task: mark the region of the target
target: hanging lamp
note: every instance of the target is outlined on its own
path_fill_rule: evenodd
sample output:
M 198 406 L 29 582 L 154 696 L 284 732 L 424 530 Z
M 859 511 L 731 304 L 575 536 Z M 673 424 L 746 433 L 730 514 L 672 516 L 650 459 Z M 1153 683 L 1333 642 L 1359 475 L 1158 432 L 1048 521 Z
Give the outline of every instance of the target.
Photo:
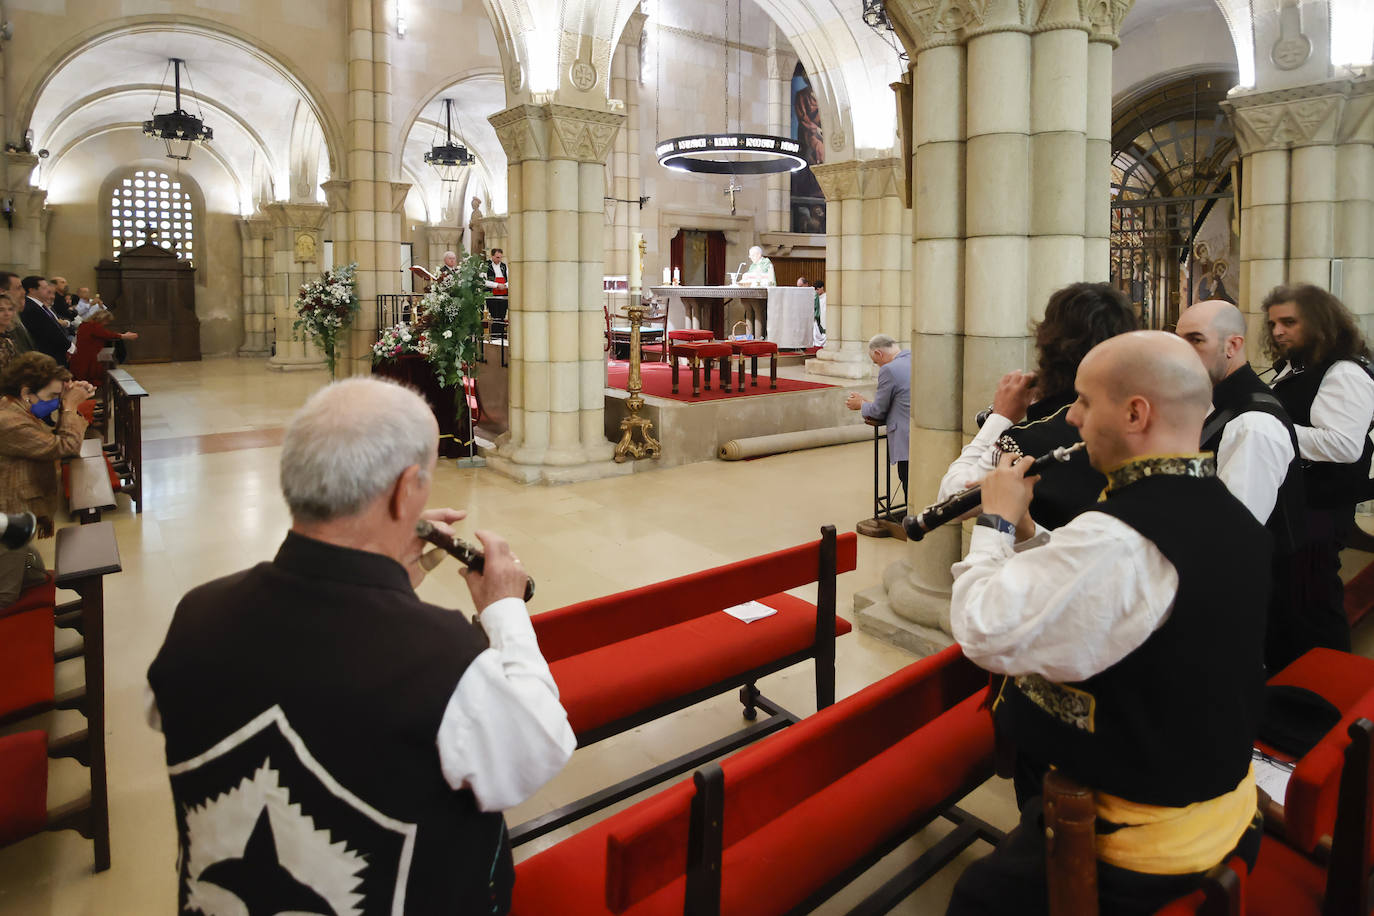
M 728 81 L 728 62 L 729 46 L 727 42 L 725 69 L 727 91 L 725 97 L 725 132 L 690 134 L 657 141 L 655 151 L 659 164 L 672 170 L 701 174 L 726 175 L 756 175 L 795 172 L 808 166 L 798 141 L 787 137 L 743 131 L 730 132 Z M 729 33 L 729 4 L 726 0 L 725 32 Z M 661 58 L 662 21 L 659 26 L 660 47 L 656 57 Z M 743 118 L 737 115 L 736 126 Z M 741 109 L 737 99 L 737 112 Z M 660 79 L 655 90 L 662 84 Z
M 457 181 L 463 169 L 475 163 L 475 158 L 466 147 L 454 141 L 452 130 L 452 119 L 453 99 L 444 98 L 445 122 L 445 143 L 433 146 L 424 156 L 424 161 L 435 168 L 443 182 L 453 182 Z
M 185 63 L 183 59 L 171 58 L 170 64 L 174 71 L 174 89 L 175 107 L 173 111 L 160 114 L 156 113 L 156 100 L 153 116 L 143 123 L 143 134 L 162 140 L 165 146 L 167 158 L 184 161 L 189 160 L 192 145 L 213 140 L 213 130 L 204 125 L 203 119 L 183 110 L 181 102 L 181 68 Z

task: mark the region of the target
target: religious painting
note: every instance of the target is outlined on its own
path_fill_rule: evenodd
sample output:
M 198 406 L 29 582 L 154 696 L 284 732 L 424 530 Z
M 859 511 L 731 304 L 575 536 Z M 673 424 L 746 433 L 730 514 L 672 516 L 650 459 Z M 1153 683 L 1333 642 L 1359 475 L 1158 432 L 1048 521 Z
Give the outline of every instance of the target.
M 825 163 L 825 143 L 818 98 L 803 67 L 799 63 L 794 71 L 791 83 L 792 112 L 791 125 L 791 137 L 798 141 L 808 166 L 791 174 L 791 232 L 824 234 L 826 218 L 825 200 L 810 166 Z
M 1238 240 L 1234 235 L 1230 213 L 1229 200 L 1223 200 L 1219 206 L 1212 207 L 1194 238 L 1186 277 L 1191 289 L 1191 296 L 1184 290 L 1181 299 L 1185 303 L 1216 299 L 1236 303 L 1237 281 L 1232 267 L 1237 264 Z

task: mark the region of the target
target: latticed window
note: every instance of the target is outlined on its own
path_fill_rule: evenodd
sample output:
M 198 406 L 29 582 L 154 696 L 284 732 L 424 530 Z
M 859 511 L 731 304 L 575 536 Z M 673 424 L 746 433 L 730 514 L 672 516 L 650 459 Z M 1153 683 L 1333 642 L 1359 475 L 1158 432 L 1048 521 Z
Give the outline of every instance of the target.
M 194 259 L 195 235 L 192 197 L 181 181 L 155 169 L 139 169 L 116 183 L 112 192 L 110 229 L 113 255 L 117 257 L 125 247 L 132 248 L 149 241 L 171 249 L 181 258 L 190 261 Z

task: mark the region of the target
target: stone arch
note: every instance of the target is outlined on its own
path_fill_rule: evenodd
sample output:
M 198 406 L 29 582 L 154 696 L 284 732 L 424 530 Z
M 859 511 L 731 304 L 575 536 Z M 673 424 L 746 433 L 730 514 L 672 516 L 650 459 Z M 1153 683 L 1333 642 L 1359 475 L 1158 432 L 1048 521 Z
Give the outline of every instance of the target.
M 400 124 L 396 139 L 397 154 L 393 159 L 395 181 L 406 176 L 422 189 L 425 207 L 431 224 L 437 224 L 442 217 L 443 205 L 441 190 L 430 176 L 431 169 L 419 158 L 418 147 L 429 143 L 433 130 L 441 124 L 433 116 L 438 102 L 445 97 L 454 97 L 476 87 L 487 90 L 493 97 L 478 102 L 482 112 L 467 111 L 455 127 L 455 136 L 477 156 L 476 172 L 489 195 L 486 202 L 487 207 L 505 208 L 506 164 L 505 153 L 486 117 L 500 110 L 500 92 L 506 89 L 502 73 L 492 67 L 470 69 L 436 82 L 431 89 L 422 94 Z M 461 225 L 466 219 L 466 202 L 456 214 Z
M 340 178 L 347 172 L 343 130 L 323 100 L 324 94 L 282 54 L 264 45 L 259 37 L 249 35 L 224 24 L 194 17 L 179 16 L 173 19 L 155 15 L 130 17 L 114 28 L 98 25 L 74 36 L 36 65 L 28 82 L 19 95 L 21 102 L 14 119 L 15 129 L 19 135 L 31 127 L 35 112 L 55 78 L 83 56 L 104 44 L 118 38 L 152 32 L 165 32 L 189 34 L 220 42 L 266 66 L 302 98 L 321 125 L 332 174 Z

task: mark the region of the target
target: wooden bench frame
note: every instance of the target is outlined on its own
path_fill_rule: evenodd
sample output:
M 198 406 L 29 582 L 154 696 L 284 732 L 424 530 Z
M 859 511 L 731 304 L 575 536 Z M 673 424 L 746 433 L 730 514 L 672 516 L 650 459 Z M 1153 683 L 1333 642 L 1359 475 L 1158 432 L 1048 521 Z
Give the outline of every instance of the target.
M 111 863 L 105 736 L 105 665 L 104 576 L 122 569 L 112 525 L 109 521 L 87 526 L 70 526 L 57 530 L 55 585 L 77 592 L 79 599 L 54 607 L 54 626 L 78 630 L 83 638 L 81 649 L 54 653 L 55 662 L 81 656 L 84 663 L 85 686 L 54 698 L 54 702 L 5 716 L 2 723 L 15 722 L 56 708 L 81 710 L 86 719 L 86 728 L 65 736 L 48 739 L 48 757 L 72 757 L 89 769 L 90 790 L 83 797 L 48 811 L 47 830 L 75 829 L 84 837 L 93 841 L 95 872 L 107 870 Z
M 724 737 L 509 829 L 510 844 L 515 847 L 561 828 L 660 783 L 689 772 L 708 761 L 728 754 L 798 721 L 800 717 L 764 696 L 755 685 L 758 679 L 809 659 L 814 659 L 817 708 L 822 709 L 835 703 L 835 624 L 837 561 L 837 537 L 834 525 L 821 528 L 817 577 L 818 588 L 814 642 L 807 649 L 784 656 L 694 691 L 642 709 L 577 735 L 579 749 L 737 688 L 745 717 L 750 724 Z M 757 709 L 763 709 L 767 716 L 757 720 Z
M 787 916 L 800 916 L 815 910 L 924 828 L 943 817 L 956 827 L 849 911 L 849 916 L 878 916 L 889 912 L 980 838 L 994 846 L 1004 840 L 1006 833 L 957 806 L 958 802 L 986 780 L 964 785 L 938 804 L 936 808 L 918 815 L 885 842 L 870 850 L 790 911 Z M 719 763 L 711 763 L 694 773 L 695 794 L 690 811 L 684 916 L 721 916 L 721 893 L 725 794 L 724 773 Z
M 124 490 L 130 494 L 137 514 L 141 514 L 143 507 L 143 481 L 141 451 L 142 440 L 141 427 L 141 400 L 148 396 L 148 392 L 124 369 L 111 369 L 108 373 L 107 396 L 112 403 L 112 445 L 118 461 L 127 466 L 129 484 Z

